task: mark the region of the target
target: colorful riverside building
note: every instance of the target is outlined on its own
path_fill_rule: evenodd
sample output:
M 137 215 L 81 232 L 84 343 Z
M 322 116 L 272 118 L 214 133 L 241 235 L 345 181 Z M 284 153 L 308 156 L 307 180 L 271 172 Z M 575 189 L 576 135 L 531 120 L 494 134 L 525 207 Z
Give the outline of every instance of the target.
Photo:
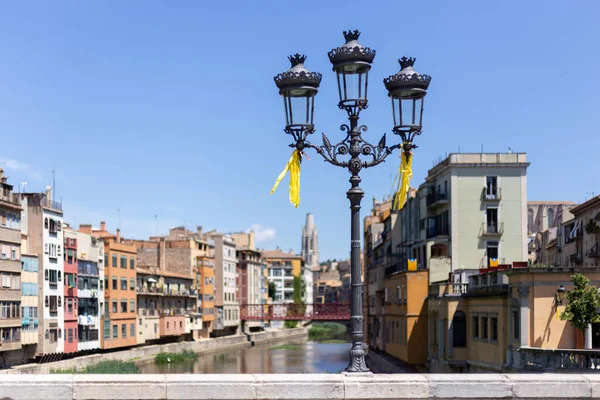
M 36 356 L 40 356 L 44 359 L 52 359 L 64 352 L 64 339 L 65 335 L 64 318 L 64 291 L 63 287 L 64 269 L 64 261 L 63 256 L 64 248 L 63 219 L 62 204 L 53 200 L 52 188 L 48 187 L 44 193 L 21 193 L 17 195 L 23 208 L 22 219 L 27 238 L 27 254 L 38 256 L 38 305 L 37 314 L 39 334 L 36 350 Z M 33 264 L 28 264 L 30 268 L 34 268 Z M 34 314 L 35 309 L 28 310 Z
M 212 330 L 212 324 L 214 317 L 214 245 L 205 240 L 202 233 L 202 227 L 198 227 L 196 232 L 188 230 L 184 227 L 180 226 L 170 229 L 168 236 L 162 236 L 150 237 L 148 241 L 136 241 L 138 265 L 149 271 L 145 275 L 158 275 L 163 277 L 184 279 L 177 284 L 183 285 L 190 294 L 182 295 L 187 317 L 186 322 L 189 327 L 188 332 L 193 340 L 198 340 L 209 337 Z M 138 298 L 141 303 L 138 308 L 138 314 L 146 312 L 141 318 L 151 318 L 150 310 L 161 306 L 162 302 L 149 302 L 151 294 L 146 292 L 141 293 L 138 291 Z M 138 289 L 152 288 L 157 282 L 138 280 Z M 152 332 L 147 332 L 141 336 L 149 340 L 152 336 Z M 148 276 L 149 280 L 158 280 L 157 276 Z M 206 284 L 202 282 L 205 276 L 210 276 Z M 166 301 L 167 308 L 177 308 L 173 302 L 170 307 Z M 203 294 L 206 294 L 207 299 L 203 304 Z M 191 278 L 191 282 L 186 281 Z
M 8 178 L 3 175 L 3 171 L 0 167 L 0 274 L 1 278 L 0 285 L 0 338 L 1 342 L 0 351 L 3 362 L 7 363 L 6 358 L 9 352 L 20 356 L 21 342 L 21 327 L 22 323 L 21 306 L 22 299 L 21 286 L 21 212 L 22 208 L 18 200 L 13 194 L 13 187 L 7 183 Z M 26 283 L 25 287 L 27 295 L 32 287 Z
M 115 235 L 107 231 L 105 222 L 101 222 L 100 229 L 93 229 L 91 233 L 104 243 L 104 312 L 102 318 L 102 332 L 100 336 L 100 345 L 102 349 L 112 349 L 133 346 L 137 344 L 136 324 L 137 320 L 136 305 L 137 300 L 135 283 L 137 278 L 136 271 L 136 247 L 133 242 L 122 239 L 118 228 Z
M 65 340 L 64 353 L 77 353 L 77 290 L 77 233 L 65 226 L 64 233 L 64 302 Z
M 78 352 L 100 349 L 100 339 L 101 321 L 104 305 L 104 242 L 91 234 L 91 225 L 82 225 L 76 234 L 77 246 L 76 253 L 77 273 L 76 277 L 77 295 L 76 313 L 77 317 L 77 348 Z

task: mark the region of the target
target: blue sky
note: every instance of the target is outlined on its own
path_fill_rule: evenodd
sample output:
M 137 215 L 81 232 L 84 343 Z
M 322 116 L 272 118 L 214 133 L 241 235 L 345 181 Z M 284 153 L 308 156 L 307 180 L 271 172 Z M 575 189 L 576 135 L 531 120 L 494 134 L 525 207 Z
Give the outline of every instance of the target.
M 377 50 L 369 87 L 370 105 L 360 121 L 370 126 L 366 136 L 374 142 L 392 127 L 391 110 L 381 79 L 398 71 L 397 57 L 417 56 L 416 70 L 433 76 L 427 99 L 423 133 L 414 160 L 414 184 L 420 183 L 437 158 L 458 150 L 468 152 L 513 150 L 527 153 L 531 162 L 528 177 L 529 199 L 581 201 L 600 191 L 597 162 L 599 149 L 600 101 L 599 2 L 529 1 L 305 2 L 95 1 L 12 2 L 3 4 L 0 14 L 0 159 L 15 186 L 25 179 L 28 191 L 41 190 L 52 182 L 51 168 L 56 168 L 57 195 L 63 199 L 67 220 L 75 224 L 107 222 L 112 231 L 120 222 L 123 235 L 141 238 L 156 234 L 155 217 L 157 213 L 159 234 L 178 224 L 241 232 L 256 224 L 261 246 L 300 249 L 300 235 L 306 212 L 313 212 L 320 235 L 321 258 L 347 257 L 349 246 L 348 172 L 325 164 L 314 154 L 302 164 L 301 206 L 296 210 L 287 202 L 287 178 L 273 197 L 268 195 L 272 184 L 289 157 L 289 139 L 283 132 L 283 107 L 272 78 L 289 67 L 287 55 L 297 52 L 308 54 L 307 68 L 325 74 L 316 102 L 315 127 L 333 140 L 342 136 L 338 128 L 346 117 L 336 106 L 337 89 L 326 51 L 343 44 L 342 30 L 361 29 L 361 43 Z M 393 155 L 383 166 L 362 172 L 365 211 L 373 200 L 389 194 L 399 159 Z

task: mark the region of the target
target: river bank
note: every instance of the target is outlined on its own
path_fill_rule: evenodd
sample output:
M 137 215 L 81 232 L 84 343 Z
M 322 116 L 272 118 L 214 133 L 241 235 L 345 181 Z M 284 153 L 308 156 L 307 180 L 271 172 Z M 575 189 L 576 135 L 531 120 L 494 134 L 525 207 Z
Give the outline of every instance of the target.
M 91 365 L 104 361 L 111 360 L 143 362 L 153 358 L 160 353 L 177 353 L 188 351 L 200 354 L 206 354 L 239 348 L 250 347 L 255 343 L 275 343 L 288 340 L 308 338 L 308 327 L 261 332 L 245 335 L 237 335 L 204 340 L 196 342 L 179 342 L 166 344 L 142 346 L 115 352 L 94 354 L 56 362 L 43 364 L 24 364 L 0 371 L 0 374 L 44 374 L 49 373 L 53 370 L 81 370 Z

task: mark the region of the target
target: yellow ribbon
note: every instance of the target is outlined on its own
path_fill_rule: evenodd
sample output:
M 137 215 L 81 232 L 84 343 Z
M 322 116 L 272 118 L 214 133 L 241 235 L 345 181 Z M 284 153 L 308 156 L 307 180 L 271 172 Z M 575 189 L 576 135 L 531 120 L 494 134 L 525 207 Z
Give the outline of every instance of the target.
M 283 170 L 278 177 L 270 193 L 272 195 L 275 191 L 281 181 L 289 170 L 290 173 L 289 190 L 289 197 L 290 203 L 294 204 L 294 207 L 298 208 L 300 201 L 300 163 L 301 155 L 298 150 L 294 150 L 288 162 Z
M 401 164 L 397 174 L 392 185 L 395 186 L 397 181 L 398 183 L 397 189 L 394 196 L 394 200 L 392 206 L 392 210 L 399 210 L 403 208 L 407 200 L 408 192 L 410 188 L 410 181 L 412 177 L 412 153 L 401 153 Z

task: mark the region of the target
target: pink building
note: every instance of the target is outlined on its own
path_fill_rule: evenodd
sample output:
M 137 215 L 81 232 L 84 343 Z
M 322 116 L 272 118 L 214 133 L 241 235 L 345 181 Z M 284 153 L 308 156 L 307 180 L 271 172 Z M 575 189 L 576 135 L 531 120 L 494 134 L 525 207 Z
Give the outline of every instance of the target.
M 76 232 L 66 229 L 64 231 L 64 321 L 65 325 L 64 330 L 65 334 L 64 339 L 64 353 L 76 353 L 78 350 L 78 333 L 77 310 L 78 306 L 77 301 L 77 239 Z

